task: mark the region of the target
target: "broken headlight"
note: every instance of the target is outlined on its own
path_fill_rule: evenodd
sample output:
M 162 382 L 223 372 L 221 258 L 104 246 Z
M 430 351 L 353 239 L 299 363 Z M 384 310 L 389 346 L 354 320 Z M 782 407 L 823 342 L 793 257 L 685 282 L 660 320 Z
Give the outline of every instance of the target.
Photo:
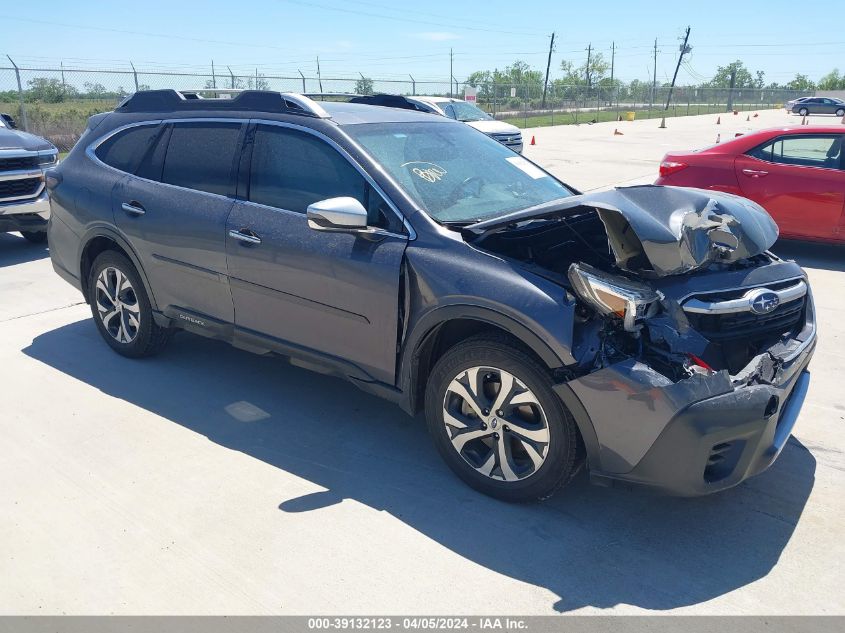
M 568 269 L 568 278 L 579 297 L 600 314 L 605 315 L 614 315 L 622 319 L 625 331 L 637 332 L 637 319 L 653 316 L 657 311 L 659 298 L 657 293 L 647 285 L 601 271 L 591 266 L 580 263 L 573 263 Z

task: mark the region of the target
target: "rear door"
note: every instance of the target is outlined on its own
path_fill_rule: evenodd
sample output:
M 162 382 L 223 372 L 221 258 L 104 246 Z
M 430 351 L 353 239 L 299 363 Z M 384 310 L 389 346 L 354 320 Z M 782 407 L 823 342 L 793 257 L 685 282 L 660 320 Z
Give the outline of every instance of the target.
M 246 200 L 236 202 L 228 221 L 226 246 L 236 325 L 245 334 L 258 334 L 286 345 L 315 352 L 333 362 L 350 363 L 378 381 L 393 384 L 395 375 L 400 268 L 408 237 L 400 217 L 360 168 L 333 143 L 307 130 L 271 124 L 257 124 L 250 136 L 251 168 L 245 180 Z M 351 232 L 325 232 L 309 228 L 305 208 L 315 201 L 340 196 L 356 197 L 370 212 L 369 225 L 381 229 L 381 234 L 373 235 Z
M 226 221 L 234 203 L 234 173 L 246 123 L 198 120 L 178 122 L 165 125 L 155 145 L 143 159 L 135 174 L 129 176 L 116 186 L 113 195 L 114 221 L 137 251 L 152 287 L 158 306 L 169 316 L 188 320 L 197 325 L 213 328 L 225 327 L 233 322 L 234 311 L 228 285 L 225 246 Z
M 736 173 L 743 195 L 762 205 L 774 217 L 783 236 L 813 239 L 841 239 L 842 222 L 845 209 L 845 172 L 843 168 L 843 134 L 802 134 L 781 136 L 738 157 L 735 162 Z

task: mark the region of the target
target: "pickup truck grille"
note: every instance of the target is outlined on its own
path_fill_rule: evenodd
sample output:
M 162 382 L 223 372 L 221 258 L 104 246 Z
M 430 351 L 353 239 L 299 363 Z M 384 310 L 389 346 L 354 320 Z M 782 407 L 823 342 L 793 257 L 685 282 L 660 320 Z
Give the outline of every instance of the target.
M 0 158 L 0 172 L 7 171 L 26 170 L 39 167 L 39 158 L 36 154 L 31 156 L 19 156 L 4 158 Z
M 13 180 L 0 180 L 0 202 L 9 199 L 16 199 L 33 196 L 38 192 L 42 184 L 42 179 L 39 177 L 32 177 Z

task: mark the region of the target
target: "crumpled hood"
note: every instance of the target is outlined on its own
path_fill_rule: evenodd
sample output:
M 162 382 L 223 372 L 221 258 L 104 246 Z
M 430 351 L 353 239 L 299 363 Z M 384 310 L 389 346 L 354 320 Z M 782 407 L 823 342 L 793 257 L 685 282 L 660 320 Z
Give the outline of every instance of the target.
M 570 215 L 592 209 L 597 212 L 607 232 L 611 249 L 620 268 L 646 276 L 658 277 L 682 274 L 707 266 L 713 261 L 732 262 L 759 254 L 772 246 L 778 236 L 777 225 L 763 208 L 750 200 L 729 194 L 699 189 L 649 185 L 643 185 L 575 196 L 562 200 L 554 206 L 527 210 L 468 226 L 466 230 L 476 235 L 489 233 L 526 219 Z
M 30 151 L 37 151 L 54 149 L 49 142 L 42 138 L 25 132 L 4 128 L 0 128 L 0 149 L 18 149 Z

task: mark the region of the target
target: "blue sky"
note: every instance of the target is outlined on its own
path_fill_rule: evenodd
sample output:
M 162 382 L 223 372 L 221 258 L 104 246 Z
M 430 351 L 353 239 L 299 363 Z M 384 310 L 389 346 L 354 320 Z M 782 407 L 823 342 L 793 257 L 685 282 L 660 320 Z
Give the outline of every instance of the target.
M 63 61 L 65 65 L 124 68 L 130 58 L 139 68 L 207 68 L 213 59 L 219 68 L 228 65 L 236 72 L 252 72 L 314 75 L 318 54 L 323 77 L 370 76 L 448 80 L 450 47 L 454 50 L 454 74 L 460 80 L 476 69 L 502 68 L 517 58 L 544 69 L 550 32 L 557 32 L 552 77 L 563 58 L 581 64 L 589 42 L 608 59 L 612 40 L 617 44 L 616 75 L 625 80 L 651 76 L 653 38 L 658 38 L 658 80 L 670 80 L 684 28 L 690 24 L 693 53 L 679 76 L 679 83 L 697 83 L 712 77 L 716 67 L 741 58 L 751 70 L 765 70 L 767 81 L 787 82 L 798 71 L 816 79 L 836 66 L 845 71 L 845 37 L 834 5 L 809 4 L 804 8 L 783 0 L 679 3 L 605 0 L 593 3 L 538 0 L 467 2 L 436 0 L 391 3 L 387 0 L 259 0 L 187 2 L 148 0 L 138 4 L 74 0 L 42 0 L 37 3 L 14 3 L 4 14 L 0 53 L 11 55 L 21 66 Z

